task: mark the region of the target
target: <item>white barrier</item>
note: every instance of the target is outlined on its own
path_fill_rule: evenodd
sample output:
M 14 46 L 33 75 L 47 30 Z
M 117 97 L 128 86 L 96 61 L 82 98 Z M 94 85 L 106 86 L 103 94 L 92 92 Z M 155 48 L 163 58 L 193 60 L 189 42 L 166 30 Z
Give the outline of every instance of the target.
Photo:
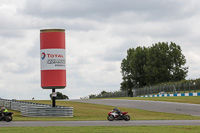
M 199 91 L 198 93 L 190 93 L 176 94 L 168 94 L 154 95 L 150 95 L 138 96 L 141 97 L 171 97 L 175 96 L 173 97 L 180 96 L 200 96 L 200 95 Z
M 69 107 L 59 106 L 53 107 L 47 104 L 41 104 L 29 102 L 19 101 L 14 100 L 0 99 L 0 106 L 3 106 L 7 108 L 8 109 L 19 111 L 20 111 L 22 116 L 33 117 L 73 117 L 73 107 Z

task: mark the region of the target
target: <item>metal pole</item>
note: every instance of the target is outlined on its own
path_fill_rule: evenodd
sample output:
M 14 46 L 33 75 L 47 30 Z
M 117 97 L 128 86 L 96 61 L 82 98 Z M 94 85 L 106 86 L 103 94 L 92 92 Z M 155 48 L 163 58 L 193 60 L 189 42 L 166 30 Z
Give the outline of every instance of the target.
M 56 107 L 56 98 L 57 97 L 53 96 L 53 93 L 55 93 L 55 88 L 52 89 L 52 107 Z
M 184 92 L 185 94 L 185 83 L 183 83 Z
M 174 89 L 173 87 L 174 95 L 176 90 L 175 86 L 175 82 L 173 85 Z
M 163 86 L 163 93 L 164 91 L 164 84 Z
M 190 92 L 190 80 L 189 82 L 189 94 Z

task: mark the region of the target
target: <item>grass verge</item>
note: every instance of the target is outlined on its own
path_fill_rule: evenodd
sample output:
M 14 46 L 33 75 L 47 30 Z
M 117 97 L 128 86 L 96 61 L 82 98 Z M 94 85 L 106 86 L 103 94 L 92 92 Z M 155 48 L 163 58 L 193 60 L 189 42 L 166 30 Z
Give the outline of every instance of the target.
M 13 120 L 18 121 L 85 121 L 92 120 L 90 121 L 101 120 L 107 120 L 107 116 L 108 112 L 112 110 L 114 108 L 113 106 L 99 105 L 95 104 L 83 103 L 67 101 L 57 101 L 56 104 L 62 106 L 66 106 L 73 107 L 74 111 L 74 114 L 72 118 L 68 117 L 22 117 L 20 113 L 21 112 L 14 111 L 14 116 Z M 130 116 L 132 121 L 133 120 L 191 120 L 200 119 L 200 117 L 194 116 L 185 115 L 177 114 L 166 113 L 158 112 L 148 111 L 137 109 L 123 108 L 119 107 L 120 110 L 130 112 L 128 113 Z M 39 103 L 47 104 L 51 104 L 51 101 L 49 100 L 34 100 L 34 102 Z
M 2 127 L 0 128 L 0 132 L 5 133 L 27 133 L 25 132 L 32 133 L 56 133 L 54 132 L 63 133 L 103 133 L 101 132 L 108 133 L 113 133 L 111 132 L 120 133 L 131 133 L 135 132 L 140 133 L 186 133 L 190 132 L 191 133 L 195 133 L 199 132 L 200 128 L 200 126 L 139 126 L 115 127 L 111 126 L 107 127 L 103 126 L 104 127 L 98 126 L 100 127 L 93 127 L 90 126 L 86 127 Z

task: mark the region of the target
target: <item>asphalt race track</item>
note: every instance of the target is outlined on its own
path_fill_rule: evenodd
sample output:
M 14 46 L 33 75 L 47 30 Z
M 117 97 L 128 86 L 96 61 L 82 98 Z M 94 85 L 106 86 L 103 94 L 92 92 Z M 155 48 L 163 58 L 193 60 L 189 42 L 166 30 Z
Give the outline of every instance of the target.
M 200 116 L 200 105 L 198 104 L 192 104 L 182 103 L 170 102 L 154 101 L 136 100 L 129 100 L 111 99 L 90 99 L 80 100 L 76 99 L 78 100 L 71 100 L 69 101 L 80 102 L 89 103 L 107 105 L 119 107 L 122 107 L 138 109 L 147 110 L 151 111 L 162 112 L 178 114 L 184 114 L 194 116 Z
M 168 125 L 166 126 L 171 125 L 177 126 L 182 125 L 182 126 L 189 125 L 194 125 L 199 126 L 200 124 L 200 120 L 134 120 L 136 121 L 132 120 L 134 121 L 18 121 L 4 122 L 0 122 L 0 127 L 31 127 L 40 126 L 44 127 L 49 126 L 146 126 L 159 125 L 161 126 Z

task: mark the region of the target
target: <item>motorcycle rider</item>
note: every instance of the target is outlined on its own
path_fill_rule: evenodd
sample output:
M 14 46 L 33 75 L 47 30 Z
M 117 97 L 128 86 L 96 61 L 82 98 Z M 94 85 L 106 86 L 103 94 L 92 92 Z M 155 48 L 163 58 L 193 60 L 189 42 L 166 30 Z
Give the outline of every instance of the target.
M 118 109 L 115 107 L 113 110 L 114 112 L 118 114 L 118 119 L 120 117 L 122 112 Z
M 1 107 L 1 116 L 4 117 L 4 113 L 8 112 L 8 111 L 5 107 Z

